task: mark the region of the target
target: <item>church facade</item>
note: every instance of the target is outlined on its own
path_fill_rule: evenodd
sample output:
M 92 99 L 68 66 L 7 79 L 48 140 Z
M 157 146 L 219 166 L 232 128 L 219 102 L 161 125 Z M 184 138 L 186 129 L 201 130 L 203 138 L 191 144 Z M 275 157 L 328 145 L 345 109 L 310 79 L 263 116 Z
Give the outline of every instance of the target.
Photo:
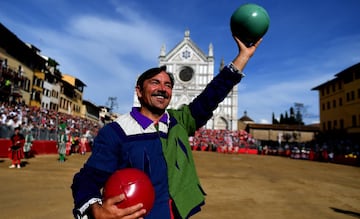
M 214 77 L 214 53 L 213 46 L 210 42 L 208 49 L 208 53 L 206 55 L 190 38 L 190 30 L 185 30 L 184 37 L 174 48 L 167 52 L 165 44 L 161 48 L 159 58 L 159 66 L 166 65 L 167 67 L 167 71 L 172 73 L 174 75 L 175 83 L 173 90 L 173 96 L 169 106 L 169 108 L 178 108 L 185 104 L 189 103 L 204 90 L 206 86 Z M 210 129 L 214 129 L 237 130 L 238 97 L 237 92 L 237 87 L 236 85 L 229 94 L 214 112 L 213 116 L 203 128 Z M 223 68 L 224 64 L 222 60 L 218 69 Z

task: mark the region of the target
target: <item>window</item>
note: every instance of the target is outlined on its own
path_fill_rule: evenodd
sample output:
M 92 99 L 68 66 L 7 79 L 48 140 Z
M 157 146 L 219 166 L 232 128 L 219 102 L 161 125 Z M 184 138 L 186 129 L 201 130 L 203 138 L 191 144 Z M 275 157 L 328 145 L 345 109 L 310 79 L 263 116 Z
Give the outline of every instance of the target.
M 183 82 L 187 82 L 189 81 L 193 78 L 194 72 L 194 70 L 190 67 L 186 66 L 179 72 L 179 76 L 180 80 L 185 81 Z
M 357 125 L 356 115 L 353 115 L 352 118 L 352 127 L 356 127 Z
M 331 121 L 328 121 L 328 130 L 329 130 L 333 129 L 331 128 L 332 126 L 331 125 Z
M 344 129 L 344 120 L 342 119 L 340 119 L 340 129 Z

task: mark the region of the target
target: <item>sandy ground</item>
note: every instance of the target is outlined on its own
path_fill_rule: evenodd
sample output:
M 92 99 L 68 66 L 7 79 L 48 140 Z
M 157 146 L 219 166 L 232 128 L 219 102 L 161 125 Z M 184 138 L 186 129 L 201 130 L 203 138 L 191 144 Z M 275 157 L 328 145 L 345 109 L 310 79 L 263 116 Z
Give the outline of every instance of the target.
M 206 205 L 200 213 L 193 217 L 195 219 L 222 218 L 271 219 L 300 219 L 315 218 L 319 219 L 360 218 L 360 168 L 349 166 L 292 159 L 283 157 L 252 155 L 240 154 L 242 155 L 221 154 L 210 152 L 201 152 L 195 151 L 194 155 L 201 182 L 207 194 Z M 24 161 L 22 169 L 9 169 L 10 161 L 5 158 L 0 158 L 0 218 L 9 219 L 44 219 L 54 218 L 69 219 L 73 218 L 71 212 L 73 207 L 70 187 L 74 173 L 77 172 L 87 158 L 89 154 L 84 156 L 76 154 L 68 157 L 66 163 L 57 163 L 57 155 L 42 155 Z

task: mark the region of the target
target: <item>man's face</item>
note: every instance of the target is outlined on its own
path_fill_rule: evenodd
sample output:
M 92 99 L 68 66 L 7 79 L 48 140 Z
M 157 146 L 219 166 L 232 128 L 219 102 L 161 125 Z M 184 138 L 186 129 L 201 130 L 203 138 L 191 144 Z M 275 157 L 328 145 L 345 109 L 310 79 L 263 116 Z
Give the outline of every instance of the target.
M 140 101 L 142 110 L 144 110 L 153 114 L 162 114 L 166 108 L 169 104 L 172 96 L 172 86 L 171 81 L 169 75 L 163 71 L 151 78 L 145 80 L 142 87 L 138 86 L 136 88 L 137 95 Z

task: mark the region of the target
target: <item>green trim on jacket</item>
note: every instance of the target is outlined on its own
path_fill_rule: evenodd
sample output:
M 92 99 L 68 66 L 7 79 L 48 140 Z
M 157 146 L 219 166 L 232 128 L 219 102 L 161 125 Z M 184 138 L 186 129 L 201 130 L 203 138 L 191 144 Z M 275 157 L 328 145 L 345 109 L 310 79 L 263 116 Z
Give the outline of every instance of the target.
M 194 208 L 203 204 L 205 199 L 205 194 L 201 187 L 199 179 L 195 168 L 194 161 L 189 141 L 189 136 L 193 135 L 196 130 L 196 124 L 194 119 L 192 116 L 188 106 L 184 106 L 179 110 L 168 110 L 170 116 L 176 118 L 175 126 L 171 121 L 167 138 L 161 138 L 163 147 L 163 151 L 168 167 L 168 178 L 170 195 L 174 202 L 182 218 L 187 218 L 189 214 Z

